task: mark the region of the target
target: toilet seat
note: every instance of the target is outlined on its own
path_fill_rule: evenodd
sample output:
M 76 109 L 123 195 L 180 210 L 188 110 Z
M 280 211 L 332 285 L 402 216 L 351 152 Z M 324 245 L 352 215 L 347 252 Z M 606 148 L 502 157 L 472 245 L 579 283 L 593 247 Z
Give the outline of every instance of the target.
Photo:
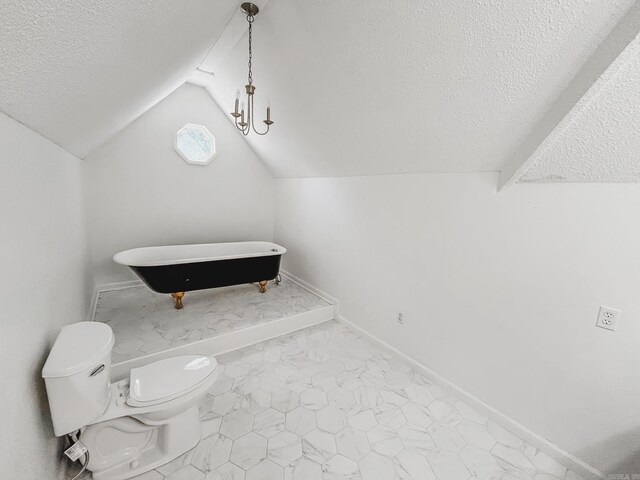
M 204 355 L 181 355 L 154 362 L 138 368 L 133 368 L 130 373 L 129 394 L 126 400 L 127 405 L 134 407 L 146 407 L 161 404 L 185 395 L 196 389 L 202 384 L 208 381 L 210 377 L 216 373 L 217 365 L 215 358 Z

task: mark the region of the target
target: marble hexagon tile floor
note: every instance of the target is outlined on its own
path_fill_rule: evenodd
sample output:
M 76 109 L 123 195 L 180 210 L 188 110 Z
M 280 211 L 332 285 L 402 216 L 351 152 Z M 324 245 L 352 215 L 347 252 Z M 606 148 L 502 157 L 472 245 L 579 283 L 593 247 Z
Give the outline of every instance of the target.
M 170 463 L 136 478 L 140 480 L 395 480 L 468 480 L 476 478 L 483 480 L 581 480 L 578 476 L 491 421 L 390 355 L 335 321 L 326 323 L 220 356 L 221 375 L 201 405 L 202 439 L 195 448 Z
M 180 310 L 173 309 L 173 301 L 169 295 L 159 294 L 142 285 L 123 289 L 100 292 L 97 302 L 94 320 L 106 323 L 113 329 L 116 340 L 112 353 L 112 362 L 116 363 L 169 349 L 244 328 L 261 324 L 328 306 L 327 302 L 284 277 L 279 287 L 270 282 L 266 294 L 259 293 L 257 286 L 248 284 L 200 291 L 187 292 L 184 298 L 184 308 Z

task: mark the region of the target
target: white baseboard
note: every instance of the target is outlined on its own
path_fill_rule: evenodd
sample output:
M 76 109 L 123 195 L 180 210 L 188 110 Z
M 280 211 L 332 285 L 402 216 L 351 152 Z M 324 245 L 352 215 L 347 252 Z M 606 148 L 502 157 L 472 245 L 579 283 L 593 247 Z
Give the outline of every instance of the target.
M 542 437 L 508 416 L 492 407 L 438 374 L 431 369 L 338 314 L 339 300 L 287 271 L 281 270 L 282 275 L 302 287 L 332 304 L 331 306 L 221 335 L 161 352 L 114 364 L 112 368 L 112 379 L 119 379 L 127 375 L 131 368 L 174 355 L 193 353 L 203 353 L 218 355 L 232 351 L 318 324 L 335 318 L 375 344 L 403 360 L 413 368 L 435 383 L 441 386 L 492 420 L 587 480 L 601 479 L 605 477 L 603 473 Z M 95 288 L 92 304 L 91 321 L 95 313 L 99 292 L 122 289 L 144 284 L 138 280 L 134 280 L 99 286 Z
M 499 411 L 443 377 L 431 369 L 382 340 L 340 315 L 338 307 L 339 300 L 287 271 L 282 271 L 283 275 L 313 293 L 333 304 L 336 308 L 336 319 L 356 331 L 361 335 L 390 353 L 402 359 L 420 373 L 456 396 L 495 422 L 546 454 L 572 471 L 580 475 L 587 480 L 595 480 L 605 478 L 604 474 L 595 468 L 532 431 L 510 417 Z
M 336 315 L 338 311 L 339 301 L 335 298 L 323 291 L 289 272 L 285 270 L 281 270 L 281 274 L 285 277 L 314 294 L 325 300 L 335 306 Z
M 162 359 L 177 355 L 192 354 L 206 354 L 216 356 L 264 341 L 331 320 L 335 318 L 333 304 L 328 306 L 301 313 L 270 322 L 233 331 L 185 345 L 175 347 L 170 349 L 129 360 L 113 364 L 111 368 L 111 377 L 112 381 L 126 377 L 131 369 Z
M 141 280 L 130 280 L 127 281 L 105 284 L 97 286 L 94 289 L 88 316 L 88 321 L 94 321 L 97 303 L 100 293 L 108 291 L 118 290 L 132 287 L 145 285 Z
M 138 286 L 145 285 L 140 279 L 126 281 L 106 284 L 95 287 L 93 293 L 88 316 L 88 321 L 94 321 L 97 303 L 100 293 L 108 291 L 118 290 Z M 334 306 L 334 309 L 337 315 L 338 307 L 338 300 L 319 289 L 309 284 L 303 280 L 284 270 L 281 270 L 281 275 L 302 287 L 303 288 L 325 300 Z
M 604 474 L 590 465 L 552 443 L 503 413 L 492 407 L 419 362 L 340 315 L 336 315 L 337 320 L 354 330 L 361 335 L 390 353 L 402 359 L 413 368 L 435 383 L 439 385 L 474 408 L 487 417 L 528 443 L 546 454 L 558 462 L 587 480 L 604 479 Z
M 111 368 L 111 379 L 116 380 L 126 377 L 131 369 L 155 361 L 177 355 L 190 354 L 207 354 L 215 356 L 219 355 L 277 337 L 330 320 L 334 319 L 336 314 L 334 299 L 325 293 L 310 286 L 296 277 L 283 271 L 282 275 L 299 286 L 324 299 L 331 305 L 266 323 L 230 332 L 189 344 L 175 347 L 164 351 L 150 354 L 130 360 L 114 363 Z M 119 290 L 144 285 L 140 280 L 127 281 L 107 284 L 96 287 L 93 296 L 90 320 L 94 320 L 98 297 L 101 292 Z

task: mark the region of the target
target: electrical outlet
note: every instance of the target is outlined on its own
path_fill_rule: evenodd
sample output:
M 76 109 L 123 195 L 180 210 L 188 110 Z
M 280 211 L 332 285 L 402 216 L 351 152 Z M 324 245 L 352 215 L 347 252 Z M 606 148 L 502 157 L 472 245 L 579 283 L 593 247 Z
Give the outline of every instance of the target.
M 596 326 L 613 331 L 616 329 L 616 324 L 620 314 L 620 310 L 604 306 L 601 306 L 599 312 L 596 324 Z
M 404 314 L 402 312 L 398 312 L 397 317 L 397 323 L 401 325 L 404 325 Z

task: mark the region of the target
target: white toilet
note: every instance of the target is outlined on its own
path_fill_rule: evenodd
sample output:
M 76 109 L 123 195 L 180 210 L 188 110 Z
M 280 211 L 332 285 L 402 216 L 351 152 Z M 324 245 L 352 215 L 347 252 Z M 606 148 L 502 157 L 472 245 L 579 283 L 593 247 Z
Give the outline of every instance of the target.
M 215 381 L 218 375 L 216 358 L 204 355 L 184 355 L 167 358 L 131 370 L 129 378 L 110 384 L 111 351 L 114 343 L 113 332 L 108 325 L 98 322 L 79 322 L 62 328 L 43 368 L 42 375 L 45 380 L 55 434 L 60 436 L 81 430 L 80 441 L 88 448 L 90 460 L 87 469 L 92 471 L 94 480 L 122 480 L 141 474 L 168 462 L 194 447 L 200 439 L 201 432 L 199 420 L 198 404 Z

